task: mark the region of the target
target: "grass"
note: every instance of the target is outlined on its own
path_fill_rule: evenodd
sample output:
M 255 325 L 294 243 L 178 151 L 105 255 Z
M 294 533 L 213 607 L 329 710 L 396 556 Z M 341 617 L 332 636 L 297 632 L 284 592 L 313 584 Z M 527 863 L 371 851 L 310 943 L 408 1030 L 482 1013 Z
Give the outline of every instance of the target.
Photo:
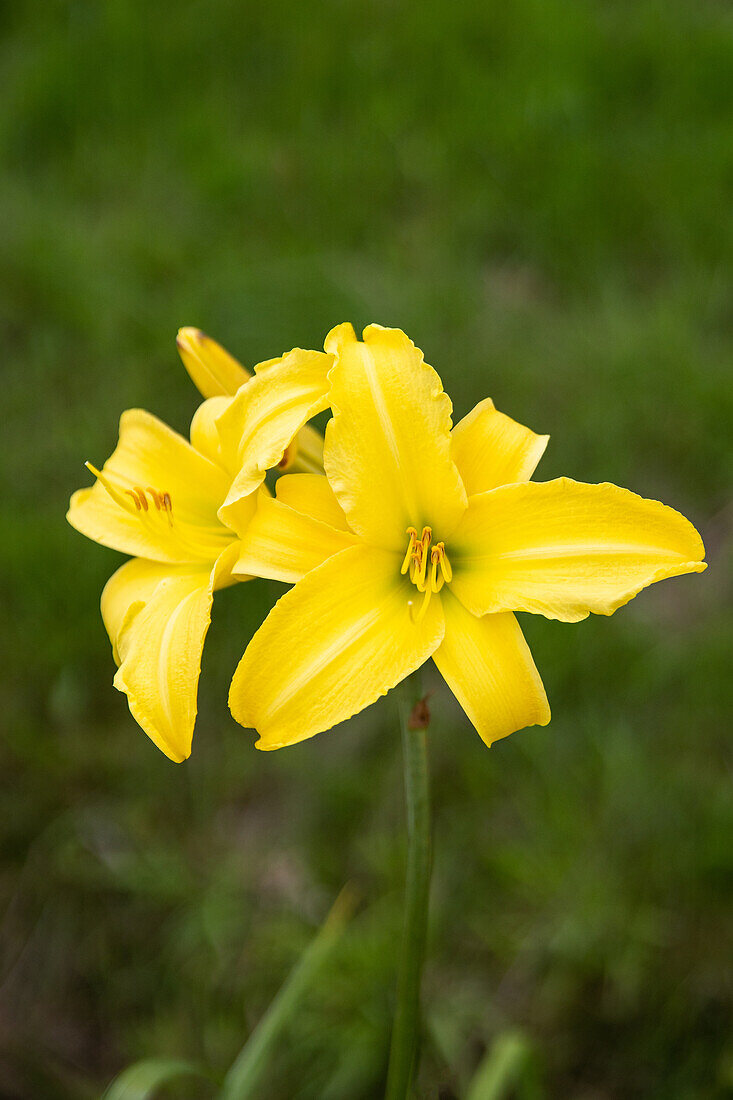
M 498 1035 L 518 1028 L 535 1050 L 547 1097 L 710 1100 L 733 1089 L 729 978 L 731 882 L 730 599 L 731 345 L 733 18 L 723 3 L 523 0 L 511 5 L 326 1 L 316 12 L 291 0 L 155 3 L 20 0 L 0 13 L 0 72 L 3 78 L 0 271 L 4 399 L 0 531 L 2 758 L 0 861 L 0 1092 L 10 1098 L 94 1098 L 119 1068 L 142 1056 L 192 1057 L 224 1072 L 348 878 L 357 880 L 367 903 L 274 1062 L 262 1094 L 277 1100 L 367 1100 L 383 1087 L 401 911 L 404 853 L 399 734 L 389 698 L 342 730 L 277 754 L 258 754 L 223 704 L 231 670 L 276 592 L 259 581 L 218 595 L 205 660 L 194 755 L 184 768 L 167 763 L 137 730 L 112 682 L 112 659 L 98 613 L 98 592 L 119 558 L 83 540 L 63 522 L 67 497 L 112 449 L 120 410 L 140 404 L 185 430 L 197 398 L 175 356 L 176 327 L 197 323 L 251 364 L 295 345 L 318 346 L 329 327 L 345 318 L 403 326 L 440 370 L 460 417 L 481 397 L 552 438 L 539 475 L 614 481 L 678 507 L 697 523 L 709 548 L 710 570 L 653 588 L 615 616 L 570 626 L 524 619 L 554 712 L 551 727 L 523 732 L 487 751 L 437 683 L 431 736 L 436 862 L 426 987 L 429 1012 L 420 1095 L 456 1098 Z

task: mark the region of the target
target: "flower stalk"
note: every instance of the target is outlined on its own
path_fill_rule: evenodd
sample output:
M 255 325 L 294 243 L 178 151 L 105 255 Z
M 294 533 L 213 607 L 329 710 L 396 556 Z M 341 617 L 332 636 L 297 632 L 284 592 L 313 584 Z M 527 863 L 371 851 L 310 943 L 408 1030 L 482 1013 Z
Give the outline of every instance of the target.
M 421 676 L 416 672 L 399 690 L 399 709 L 403 754 L 407 817 L 408 845 L 404 924 L 397 984 L 396 1008 L 391 1042 L 386 1094 L 386 1100 L 404 1100 L 408 1096 L 417 1059 L 420 1025 L 420 989 L 427 931 L 431 866 L 432 862 L 428 756 L 426 732 L 430 719 L 427 703 L 423 696 Z

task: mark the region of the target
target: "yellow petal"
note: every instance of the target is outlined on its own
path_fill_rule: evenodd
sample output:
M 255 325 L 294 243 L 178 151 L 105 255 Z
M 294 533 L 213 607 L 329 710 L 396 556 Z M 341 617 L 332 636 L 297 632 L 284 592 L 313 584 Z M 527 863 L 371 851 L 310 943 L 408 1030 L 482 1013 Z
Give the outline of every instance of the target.
M 101 611 L 104 624 L 112 644 L 115 663 L 120 665 L 119 640 L 136 615 L 149 599 L 160 581 L 167 577 L 181 573 L 190 573 L 189 566 L 176 566 L 169 563 L 153 562 L 138 558 L 133 558 L 120 567 L 110 578 L 102 591 L 101 602 Z
M 190 437 L 191 445 L 212 462 L 221 466 L 226 470 L 230 469 L 232 457 L 236 462 L 236 456 L 225 456 L 222 451 L 221 442 L 217 426 L 217 420 L 231 404 L 232 398 L 228 397 L 218 396 L 205 400 L 197 409 L 192 419 L 190 429 Z M 231 469 L 231 477 L 236 473 L 236 469 Z
M 238 471 L 220 514 L 225 523 L 228 509 L 239 499 L 258 489 L 267 470 L 278 465 L 288 445 L 306 421 L 326 407 L 328 388 L 327 376 L 332 362 L 331 356 L 318 352 L 295 349 L 281 359 L 256 368 L 256 375 L 240 390 L 230 406 L 216 422 L 225 454 L 237 454 Z
M 609 615 L 646 586 L 664 578 L 705 569 L 703 542 L 690 522 L 673 509 L 610 484 L 590 485 L 563 478 L 548 482 L 508 485 L 471 498 L 467 512 L 448 547 L 453 571 L 452 591 L 474 615 L 521 609 L 569 622 L 580 621 L 591 612 Z
M 509 483 L 526 481 L 530 479 L 547 445 L 550 436 L 538 435 L 495 409 L 491 399 L 484 399 L 455 426 L 451 434 L 453 456 L 469 496 Z
M 295 510 L 277 499 L 263 498 L 259 502 L 255 515 L 242 534 L 239 558 L 235 567 L 236 572 L 290 583 L 294 583 L 311 570 L 339 551 L 356 544 L 356 537 Z M 297 477 L 310 475 L 291 475 Z
M 275 489 L 277 498 L 297 511 L 339 530 L 349 531 L 346 517 L 325 475 L 302 473 L 283 475 L 277 481 Z
M 234 395 L 240 387 L 250 376 L 243 366 L 220 345 L 200 330 L 193 327 L 184 327 L 179 330 L 177 337 L 177 345 L 182 361 L 194 383 L 205 398 Z
M 550 709 L 541 679 L 515 616 L 511 612 L 479 617 L 473 615 L 448 591 L 442 597 L 445 620 L 445 637 L 433 656 L 436 665 L 486 745 L 534 723 L 545 726 L 550 720 Z
M 80 490 L 72 496 L 67 518 L 71 525 L 88 537 L 122 552 L 155 560 L 183 563 L 215 561 L 232 536 L 217 519 L 217 509 L 226 494 L 229 482 L 226 473 L 197 451 L 181 436 L 155 417 L 141 410 L 129 410 L 121 416 L 118 446 L 103 467 L 102 473 L 106 486 L 99 479 L 91 488 Z M 166 494 L 171 507 L 161 503 Z
M 113 685 L 127 695 L 131 713 L 143 730 L 168 757 L 179 763 L 189 755 L 197 708 L 197 690 L 203 644 L 210 620 L 212 593 L 210 570 L 174 570 L 160 578 L 161 567 L 158 563 L 130 562 L 111 579 L 104 593 L 105 622 L 111 626 L 119 616 L 119 609 L 138 587 L 138 597 L 129 604 L 114 640 L 114 648 L 120 664 Z M 118 574 L 130 570 L 122 579 Z
M 399 330 L 373 325 L 364 330 L 364 342 L 358 342 L 350 324 L 333 329 L 324 346 L 337 357 L 331 376 L 331 403 L 334 415 L 327 427 L 324 460 L 325 471 L 353 530 L 373 545 L 404 552 L 406 527 L 432 527 L 436 541 L 447 539 L 466 508 L 466 495 L 450 449 L 451 403 L 436 372 L 424 362 L 422 352 Z
M 434 597 L 419 625 L 412 620 L 408 603 L 415 591 L 401 576 L 399 555 L 357 545 L 339 553 L 308 574 L 278 602 L 250 644 L 234 676 L 230 692 L 230 708 L 237 721 L 260 732 L 259 749 L 273 749 L 304 740 L 339 723 L 366 707 L 426 661 L 443 639 L 444 622 L 439 598 Z

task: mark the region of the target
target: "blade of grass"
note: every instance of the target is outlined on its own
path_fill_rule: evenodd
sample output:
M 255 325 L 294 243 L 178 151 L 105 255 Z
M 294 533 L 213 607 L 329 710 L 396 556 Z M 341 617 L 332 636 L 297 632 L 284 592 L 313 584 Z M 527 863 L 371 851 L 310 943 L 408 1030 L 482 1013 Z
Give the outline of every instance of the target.
M 220 1096 L 220 1100 L 247 1100 L 253 1095 L 272 1051 L 283 1030 L 300 1007 L 302 1000 L 337 943 L 356 906 L 357 898 L 354 889 L 347 885 L 340 893 L 321 929 L 303 953 L 228 1072 Z
M 177 1078 L 185 1077 L 206 1078 L 207 1074 L 199 1067 L 192 1063 L 174 1059 L 152 1058 L 137 1062 L 123 1070 L 111 1083 L 103 1095 L 103 1100 L 152 1100 L 159 1088 Z
M 524 1035 L 517 1031 L 506 1031 L 495 1039 L 479 1066 L 469 1086 L 465 1100 L 502 1100 L 509 1095 L 508 1089 L 524 1085 L 522 1095 L 532 1100 L 540 1095 L 539 1087 L 532 1071 L 532 1048 Z

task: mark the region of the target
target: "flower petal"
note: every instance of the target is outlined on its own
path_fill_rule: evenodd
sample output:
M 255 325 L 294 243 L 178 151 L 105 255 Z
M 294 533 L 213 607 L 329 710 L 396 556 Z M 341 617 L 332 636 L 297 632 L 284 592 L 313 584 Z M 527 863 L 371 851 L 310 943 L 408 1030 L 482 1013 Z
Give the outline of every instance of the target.
M 177 345 L 182 361 L 194 383 L 205 398 L 234 395 L 242 384 L 250 377 L 249 372 L 219 344 L 197 328 L 191 327 L 180 328 L 177 337 Z
M 256 376 L 240 389 L 229 407 L 217 421 L 222 447 L 226 455 L 236 453 L 238 471 L 219 515 L 225 523 L 227 511 L 238 499 L 254 491 L 262 482 L 267 470 L 278 465 L 286 449 L 304 423 L 327 406 L 328 381 L 327 377 L 332 361 L 331 356 L 318 352 L 295 349 L 281 359 L 256 367 Z
M 305 473 L 282 475 L 277 481 L 275 489 L 277 499 L 299 512 L 311 517 L 339 530 L 346 531 L 350 530 L 344 513 L 325 475 Z
M 104 624 L 112 644 L 115 663 L 119 666 L 120 660 L 118 644 L 121 635 L 127 628 L 137 612 L 144 606 L 161 580 L 180 572 L 190 572 L 189 568 L 137 558 L 133 558 L 120 567 L 110 578 L 102 591 L 101 602 L 101 611 Z
M 293 583 L 333 555 L 357 542 L 356 536 L 340 530 L 295 510 L 278 500 L 266 497 L 260 500 L 255 515 L 242 534 L 240 554 L 234 572 Z
M 456 425 L 451 434 L 452 453 L 469 496 L 509 483 L 526 481 L 530 479 L 547 445 L 550 436 L 537 434 L 495 409 L 492 399 L 488 398 L 477 404 L 473 410 Z
M 570 622 L 580 621 L 591 612 L 610 615 L 648 585 L 665 578 L 705 569 L 703 543 L 691 522 L 671 508 L 610 484 L 590 485 L 563 478 L 548 482 L 507 485 L 471 498 L 466 513 L 448 548 L 453 571 L 452 592 L 476 615 L 511 610 L 523 610 Z
M 232 468 L 232 460 L 236 463 L 236 456 L 225 456 L 222 451 L 221 442 L 217 425 L 217 420 L 226 410 L 232 402 L 232 397 L 216 396 L 203 401 L 199 406 L 192 419 L 190 429 L 190 437 L 191 445 L 212 462 L 230 471 L 232 477 L 237 470 Z
M 72 497 L 67 518 L 71 525 L 88 537 L 121 552 L 160 561 L 179 562 L 214 562 L 231 537 L 217 518 L 217 509 L 227 493 L 229 480 L 224 471 L 196 450 L 182 437 L 157 418 L 142 410 L 132 409 L 122 414 L 118 446 L 103 467 L 102 473 L 107 487 L 99 479 L 91 488 L 78 491 Z M 170 502 L 170 509 L 159 506 L 164 493 Z
M 361 545 L 343 550 L 309 573 L 281 598 L 250 643 L 235 674 L 230 691 L 230 708 L 237 721 L 260 732 L 259 749 L 274 749 L 301 741 L 329 728 L 364 709 L 427 660 L 440 643 L 445 627 L 439 598 L 434 598 L 420 624 L 413 623 L 408 602 L 413 587 L 400 576 L 400 556 Z
M 214 569 L 172 566 L 135 559 L 125 564 L 113 575 L 103 591 L 101 605 L 104 622 L 112 641 L 115 659 L 119 666 L 113 685 L 127 695 L 131 713 L 143 730 L 168 757 L 179 763 L 189 756 L 197 709 L 197 691 L 203 645 L 209 624 L 213 590 L 221 583 L 227 584 L 233 551 L 231 547 L 221 555 Z
M 451 403 L 436 372 L 424 362 L 423 355 L 402 331 L 373 325 L 364 330 L 364 343 L 357 341 L 353 328 L 347 324 L 335 328 L 326 339 L 326 349 L 338 357 L 331 373 L 331 403 L 334 415 L 327 427 L 323 466 L 353 530 L 374 546 L 405 552 L 407 526 L 432 526 L 436 539 L 445 540 L 455 527 L 466 506 L 466 494 L 450 451 Z
M 436 665 L 481 737 L 487 745 L 518 730 L 534 724 L 545 725 L 550 721 L 550 709 L 541 679 L 515 616 L 511 613 L 489 615 L 479 618 L 470 613 L 449 591 L 441 595 L 446 625 L 443 642 L 433 655 Z

